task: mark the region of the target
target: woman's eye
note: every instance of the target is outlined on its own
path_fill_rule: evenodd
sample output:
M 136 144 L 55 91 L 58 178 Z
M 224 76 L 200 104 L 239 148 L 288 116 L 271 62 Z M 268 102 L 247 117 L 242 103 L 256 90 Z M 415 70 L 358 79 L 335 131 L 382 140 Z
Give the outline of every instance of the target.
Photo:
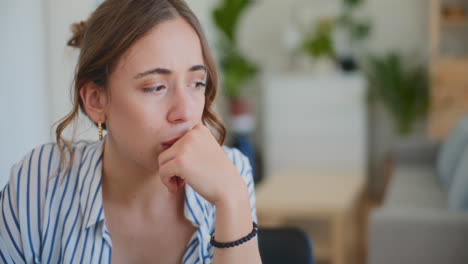
M 194 82 L 192 85 L 196 88 L 206 88 L 206 83 L 202 82 Z
M 160 92 L 165 89 L 166 89 L 166 86 L 162 85 L 158 85 L 160 86 L 157 86 L 149 88 L 145 88 L 143 89 L 145 93 L 146 92 Z

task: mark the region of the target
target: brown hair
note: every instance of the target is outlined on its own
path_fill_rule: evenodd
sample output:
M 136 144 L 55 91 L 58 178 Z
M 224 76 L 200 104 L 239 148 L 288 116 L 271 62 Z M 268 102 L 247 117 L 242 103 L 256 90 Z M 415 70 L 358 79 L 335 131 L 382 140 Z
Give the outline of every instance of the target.
M 165 21 L 180 17 L 190 24 L 197 33 L 200 40 L 205 65 L 207 69 L 207 79 L 205 95 L 206 99 L 202 118 L 202 122 L 212 127 L 217 133 L 217 139 L 220 145 L 224 142 L 226 135 L 226 130 L 223 124 L 211 108 L 218 89 L 218 74 L 213 57 L 211 53 L 200 23 L 194 14 L 183 0 L 106 0 L 92 13 L 87 22 L 81 22 L 72 25 L 73 36 L 68 42 L 69 46 L 80 48 L 80 53 L 74 76 L 73 99 L 73 108 L 65 117 L 58 121 L 58 125 L 56 129 L 56 141 L 61 153 L 61 165 L 65 165 L 65 154 L 64 145 L 70 157 L 66 171 L 70 170 L 73 157 L 72 146 L 73 140 L 67 141 L 62 136 L 63 130 L 76 120 L 80 110 L 85 114 L 84 106 L 80 96 L 80 89 L 89 82 L 93 82 L 105 90 L 111 74 L 123 54 L 128 50 L 130 46 L 142 37 L 155 26 Z

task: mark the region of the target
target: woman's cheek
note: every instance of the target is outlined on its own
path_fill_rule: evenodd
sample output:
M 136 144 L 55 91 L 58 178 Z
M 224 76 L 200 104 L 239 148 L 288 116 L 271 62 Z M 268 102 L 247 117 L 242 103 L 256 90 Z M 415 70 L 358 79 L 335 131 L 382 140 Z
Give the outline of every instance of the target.
M 199 118 L 201 119 L 203 112 L 205 104 L 205 95 L 203 94 L 199 100 L 198 106 L 198 110 Z

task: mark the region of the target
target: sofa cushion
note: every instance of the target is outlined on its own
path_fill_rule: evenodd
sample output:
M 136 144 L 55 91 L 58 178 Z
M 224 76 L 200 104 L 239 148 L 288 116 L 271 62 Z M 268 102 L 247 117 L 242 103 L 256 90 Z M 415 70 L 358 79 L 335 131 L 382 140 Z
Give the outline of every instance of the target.
M 439 176 L 440 182 L 446 191 L 450 186 L 450 182 L 452 181 L 458 162 L 463 154 L 465 148 L 468 144 L 468 117 L 463 117 L 458 123 L 446 140 L 442 145 L 438 156 L 437 163 L 437 171 Z
M 447 209 L 447 196 L 439 184 L 437 175 L 433 167 L 429 165 L 424 165 L 418 164 L 416 165 L 397 163 L 393 174 L 385 200 L 385 206 L 400 208 L 428 208 Z
M 448 205 L 450 209 L 457 211 L 468 211 L 468 148 L 466 148 L 461 158 L 455 171 L 455 173 L 449 189 L 448 196 Z

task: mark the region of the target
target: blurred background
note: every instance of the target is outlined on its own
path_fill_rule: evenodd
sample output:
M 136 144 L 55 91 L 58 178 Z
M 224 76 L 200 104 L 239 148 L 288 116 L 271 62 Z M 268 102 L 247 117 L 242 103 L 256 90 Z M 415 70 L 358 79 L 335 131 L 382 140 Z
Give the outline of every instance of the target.
M 310 240 L 313 259 L 319 263 L 468 263 L 468 157 L 468 121 L 463 118 L 468 108 L 468 0 L 221 0 L 186 0 L 203 25 L 222 74 L 220 95 L 216 105 L 230 132 L 226 144 L 240 149 L 251 160 L 256 184 L 258 224 L 265 228 L 293 227 L 304 232 Z M 78 52 L 66 46 L 72 23 L 85 20 L 101 1 L 97 0 L 72 1 L 68 0 L 21 1 L 1 0 L 0 5 L 0 75 L 2 82 L 0 93 L 1 144 L 0 159 L 0 187 L 6 183 L 11 166 L 36 145 L 54 141 L 54 124 L 71 109 L 70 87 Z M 97 140 L 97 130 L 85 117 L 77 123 L 76 138 Z

